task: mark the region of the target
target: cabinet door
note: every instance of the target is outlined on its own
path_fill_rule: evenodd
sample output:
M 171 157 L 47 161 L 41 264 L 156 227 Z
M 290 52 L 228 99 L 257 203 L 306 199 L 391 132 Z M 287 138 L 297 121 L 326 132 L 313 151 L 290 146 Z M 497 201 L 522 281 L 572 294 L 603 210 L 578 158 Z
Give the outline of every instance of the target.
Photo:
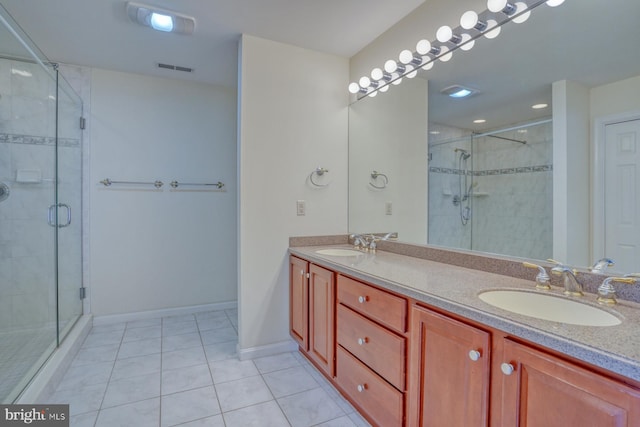
M 309 283 L 309 349 L 308 354 L 330 377 L 334 377 L 335 335 L 335 276 L 333 272 L 312 264 L 309 269 L 310 276 Z
M 309 266 L 308 262 L 295 257 L 290 257 L 289 275 L 290 279 L 290 334 L 303 350 L 308 350 L 308 326 L 309 322 L 308 309 L 308 278 Z
M 409 426 L 457 427 L 488 426 L 488 407 L 490 372 L 490 333 L 420 307 L 413 307 L 412 312 L 410 349 L 410 370 L 409 375 L 410 387 Z
M 505 339 L 502 381 L 502 411 L 501 426 L 538 427 L 593 426 L 602 427 L 640 427 L 640 391 L 545 353 Z

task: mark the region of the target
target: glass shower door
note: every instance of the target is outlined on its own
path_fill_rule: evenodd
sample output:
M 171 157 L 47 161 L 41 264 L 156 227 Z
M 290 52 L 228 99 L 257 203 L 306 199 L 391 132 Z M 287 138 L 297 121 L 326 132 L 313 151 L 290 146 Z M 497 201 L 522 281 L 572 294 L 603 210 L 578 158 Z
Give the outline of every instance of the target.
M 80 119 L 82 115 L 82 102 L 59 72 L 58 74 L 57 106 L 58 110 L 57 131 L 57 157 L 56 161 L 57 183 L 56 199 L 57 203 L 57 295 L 59 340 L 62 341 L 82 312 L 82 301 L 79 296 L 82 283 L 81 191 L 81 171 L 82 160 Z

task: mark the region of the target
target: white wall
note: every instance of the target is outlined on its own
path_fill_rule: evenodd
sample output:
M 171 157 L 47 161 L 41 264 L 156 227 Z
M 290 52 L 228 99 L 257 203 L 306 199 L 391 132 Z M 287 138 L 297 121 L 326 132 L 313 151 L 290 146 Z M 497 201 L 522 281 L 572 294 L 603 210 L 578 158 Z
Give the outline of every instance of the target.
M 288 237 L 298 235 L 343 234 L 347 232 L 347 195 L 348 59 L 244 35 L 241 40 L 239 58 L 239 144 L 238 148 L 239 198 L 239 238 L 238 267 L 239 293 L 239 344 L 241 357 L 249 357 L 255 348 L 288 342 Z M 330 169 L 323 182 L 330 182 L 329 186 L 319 189 L 310 185 L 308 175 L 318 166 Z M 306 200 L 306 216 L 296 216 L 296 200 Z
M 600 118 L 617 114 L 640 110 L 640 76 L 636 76 L 631 78 L 608 84 L 593 88 L 590 94 L 591 117 L 592 119 Z
M 92 75 L 90 124 L 91 128 L 90 167 L 90 212 L 90 294 L 93 315 L 103 315 L 178 307 L 236 300 L 236 115 L 236 92 L 232 89 L 196 83 L 94 69 Z M 173 180 L 184 182 L 225 182 L 225 192 L 173 192 L 168 183 Z M 106 178 L 113 180 L 138 181 L 162 180 L 165 184 L 160 192 L 151 186 L 137 187 L 114 186 L 106 188 L 98 182 Z
M 396 86 L 392 85 L 388 91 L 373 98 L 367 97 L 349 106 L 349 231 L 356 233 L 398 232 L 398 238 L 406 242 L 427 244 L 427 187 L 428 173 L 427 169 L 428 133 L 427 129 L 428 81 L 417 78 Z M 381 186 L 385 183 L 382 177 L 372 182 L 371 173 L 375 170 L 388 176 L 388 185 L 383 189 L 375 189 L 370 183 Z M 392 215 L 386 214 L 386 203 L 392 203 Z M 405 114 L 396 114 L 403 110 Z

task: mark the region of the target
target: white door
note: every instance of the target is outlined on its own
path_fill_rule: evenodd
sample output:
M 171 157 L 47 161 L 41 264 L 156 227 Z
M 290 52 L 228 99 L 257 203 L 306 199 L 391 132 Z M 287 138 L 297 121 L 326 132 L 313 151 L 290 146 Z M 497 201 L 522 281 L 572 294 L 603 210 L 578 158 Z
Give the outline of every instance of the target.
M 605 150 L 604 154 L 605 162 L 604 184 L 605 220 L 605 254 L 616 261 L 615 270 L 629 273 L 640 271 L 640 120 L 635 120 L 619 123 L 606 125 L 605 132 Z

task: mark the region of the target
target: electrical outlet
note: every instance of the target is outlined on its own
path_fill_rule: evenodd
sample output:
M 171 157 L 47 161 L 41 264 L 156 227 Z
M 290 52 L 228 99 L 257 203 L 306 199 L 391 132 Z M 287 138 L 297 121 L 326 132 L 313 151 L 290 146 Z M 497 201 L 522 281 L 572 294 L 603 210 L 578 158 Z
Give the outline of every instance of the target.
M 392 215 L 392 202 L 388 201 L 389 202 L 385 202 L 385 214 L 388 215 Z
M 297 212 L 297 216 L 302 216 L 306 215 L 306 202 L 303 200 L 297 200 L 296 204 Z

